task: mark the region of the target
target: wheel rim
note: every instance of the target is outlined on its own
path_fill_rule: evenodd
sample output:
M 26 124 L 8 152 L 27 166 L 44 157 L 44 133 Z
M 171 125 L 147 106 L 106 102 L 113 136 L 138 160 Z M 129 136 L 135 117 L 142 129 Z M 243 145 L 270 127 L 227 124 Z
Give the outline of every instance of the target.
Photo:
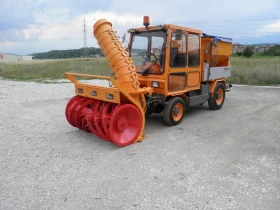
M 219 88 L 217 91 L 217 95 L 216 102 L 217 105 L 221 105 L 223 101 L 224 97 L 224 93 L 222 89 L 223 88 Z
M 137 107 L 133 105 L 129 104 L 125 104 L 114 110 L 112 118 L 110 123 L 109 130 L 111 139 L 116 145 L 121 146 L 126 146 L 135 142 L 140 133 L 142 127 L 142 123 L 143 121 L 141 113 Z
M 174 107 L 172 111 L 172 117 L 174 121 L 178 121 L 182 118 L 183 114 L 183 109 L 184 111 L 183 105 L 181 103 L 177 103 Z

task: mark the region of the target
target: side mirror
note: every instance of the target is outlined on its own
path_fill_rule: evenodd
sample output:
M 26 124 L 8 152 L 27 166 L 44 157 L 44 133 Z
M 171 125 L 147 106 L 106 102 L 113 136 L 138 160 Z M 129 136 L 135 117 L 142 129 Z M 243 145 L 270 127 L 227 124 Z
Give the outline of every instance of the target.
M 177 41 L 182 39 L 182 30 L 181 29 L 177 29 L 175 33 L 175 40 L 177 40 Z
M 122 43 L 125 43 L 126 39 L 126 34 L 124 34 L 122 38 Z

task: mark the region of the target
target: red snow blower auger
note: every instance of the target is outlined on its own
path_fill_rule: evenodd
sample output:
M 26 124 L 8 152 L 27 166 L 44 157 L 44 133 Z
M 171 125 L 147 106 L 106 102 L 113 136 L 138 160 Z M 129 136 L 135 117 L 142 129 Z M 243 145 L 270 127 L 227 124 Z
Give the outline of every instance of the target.
M 144 94 L 151 93 L 152 88 L 141 88 L 136 71 L 128 52 L 126 52 L 125 48 L 118 39 L 115 33 L 112 29 L 112 24 L 105 19 L 101 19 L 94 24 L 94 35 L 107 58 L 114 73 L 114 77 L 99 76 L 70 73 L 66 73 L 66 77 L 75 84 L 75 88 L 76 96 L 71 99 L 67 104 L 65 113 L 67 120 L 71 125 L 87 132 L 90 132 L 103 139 L 114 143 L 119 146 L 126 146 L 130 144 L 143 139 L 143 132 L 145 124 L 145 116 L 146 102 Z M 112 83 L 114 87 L 103 87 L 80 83 L 75 77 L 81 77 L 85 77 L 108 80 Z

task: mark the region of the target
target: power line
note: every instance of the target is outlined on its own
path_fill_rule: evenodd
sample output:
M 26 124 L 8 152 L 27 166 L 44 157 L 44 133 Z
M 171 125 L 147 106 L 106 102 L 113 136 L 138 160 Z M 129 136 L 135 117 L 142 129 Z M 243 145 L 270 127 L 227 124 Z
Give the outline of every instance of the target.
M 207 33 L 214 33 L 218 34 L 216 33 L 221 34 L 256 34 L 254 35 L 261 34 L 279 34 L 280 32 L 254 32 L 256 33 L 252 32 L 215 32 L 217 31 L 213 32 L 208 32 L 207 30 Z
M 183 21 L 185 24 L 183 25 L 190 24 L 202 24 L 211 25 L 215 27 L 215 24 L 220 24 L 216 26 L 219 27 L 221 23 L 227 25 L 228 22 L 237 22 L 237 24 L 233 25 L 234 24 L 230 24 L 230 26 L 244 26 L 249 25 L 244 23 L 245 22 L 252 22 L 256 21 L 260 23 L 256 23 L 258 24 L 262 25 L 265 24 L 261 22 L 266 21 L 271 21 L 276 20 L 280 21 L 280 18 L 260 18 L 258 19 L 244 19 L 226 20 L 220 20 L 214 21 L 216 20 L 202 21 L 189 21 L 185 19 L 183 20 L 177 21 L 177 23 L 173 23 L 171 24 L 180 25 Z M 131 24 L 122 24 L 122 25 L 118 27 L 121 28 L 127 29 L 127 27 L 131 27 Z M 140 24 L 139 26 L 135 26 L 137 27 L 141 27 Z M 254 23 L 255 26 L 257 24 L 255 23 Z M 239 24 L 242 23 L 241 25 Z M 153 24 L 156 25 L 158 24 Z
M 264 27 L 272 22 L 276 21 L 280 21 L 280 20 L 279 16 L 278 18 L 265 18 L 243 19 L 228 20 L 210 21 L 190 21 L 184 20 L 185 24 L 183 25 L 185 26 L 197 28 L 197 26 L 195 27 L 193 26 L 196 25 L 201 24 L 200 27 L 203 31 L 207 33 L 220 34 L 234 35 L 259 34 L 279 34 L 280 32 L 279 30 L 274 31 L 268 30 L 269 29 L 264 30 Z M 120 25 L 115 28 L 117 31 L 121 30 L 127 30 L 130 26 L 131 28 L 131 24 L 123 24 L 121 25 Z M 178 22 L 177 25 L 181 25 Z M 180 20 L 182 26 L 182 19 L 181 21 Z M 271 22 L 269 23 L 266 22 Z
M 237 23 L 242 22 L 252 22 L 256 21 L 260 22 L 263 21 L 267 21 L 280 20 L 280 18 L 257 18 L 253 19 L 243 19 L 227 20 L 222 20 L 214 21 L 216 20 L 210 21 L 191 21 L 183 20 L 187 23 L 203 24 L 216 23 L 222 23 L 235 22 L 239 22 Z M 180 22 L 182 22 L 181 20 Z

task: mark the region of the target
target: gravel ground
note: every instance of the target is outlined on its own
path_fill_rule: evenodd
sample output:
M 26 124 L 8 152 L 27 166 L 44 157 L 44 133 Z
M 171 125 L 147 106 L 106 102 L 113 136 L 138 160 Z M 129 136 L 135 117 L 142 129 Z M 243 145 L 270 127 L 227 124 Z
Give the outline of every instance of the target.
M 49 84 L 0 80 L 0 209 L 147 209 L 280 209 L 280 88 L 273 88 L 241 86 L 234 86 L 231 92 L 227 93 L 226 100 L 222 109 L 217 111 L 210 111 L 206 105 L 190 108 L 180 125 L 173 127 L 166 127 L 158 115 L 147 117 L 145 130 L 146 136 L 143 142 L 121 148 L 70 126 L 65 119 L 64 110 L 67 102 L 74 95 L 74 85 L 69 83 Z

